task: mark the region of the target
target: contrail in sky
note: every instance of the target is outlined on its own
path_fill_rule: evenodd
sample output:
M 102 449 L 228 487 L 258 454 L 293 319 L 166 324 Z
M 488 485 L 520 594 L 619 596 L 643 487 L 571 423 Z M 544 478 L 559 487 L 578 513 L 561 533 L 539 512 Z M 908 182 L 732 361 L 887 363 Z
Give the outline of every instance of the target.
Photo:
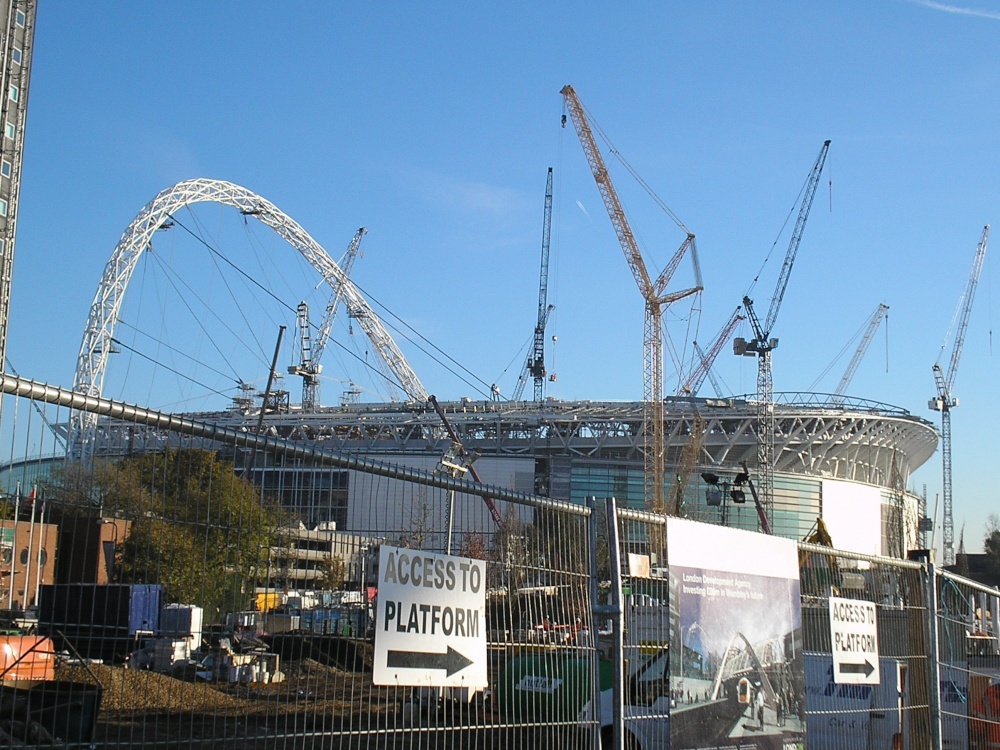
M 973 9 L 937 2 L 933 0 L 911 0 L 911 2 L 932 9 L 960 15 L 965 15 L 996 20 L 1000 20 L 1000 12 Z
M 576 202 L 577 205 L 584 214 L 589 218 L 589 214 L 583 204 L 578 200 Z

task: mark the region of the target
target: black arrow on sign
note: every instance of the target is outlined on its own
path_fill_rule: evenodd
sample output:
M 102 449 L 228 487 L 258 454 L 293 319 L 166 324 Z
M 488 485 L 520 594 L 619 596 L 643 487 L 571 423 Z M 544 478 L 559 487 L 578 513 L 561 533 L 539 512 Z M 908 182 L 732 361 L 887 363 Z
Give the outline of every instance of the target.
M 426 669 L 441 669 L 446 670 L 449 677 L 471 665 L 475 662 L 449 646 L 446 653 L 419 652 L 413 651 L 387 651 L 387 668 Z
M 866 659 L 864 663 L 859 664 L 855 663 L 840 663 L 838 666 L 841 674 L 862 674 L 866 677 L 870 676 L 874 671 L 875 667 Z

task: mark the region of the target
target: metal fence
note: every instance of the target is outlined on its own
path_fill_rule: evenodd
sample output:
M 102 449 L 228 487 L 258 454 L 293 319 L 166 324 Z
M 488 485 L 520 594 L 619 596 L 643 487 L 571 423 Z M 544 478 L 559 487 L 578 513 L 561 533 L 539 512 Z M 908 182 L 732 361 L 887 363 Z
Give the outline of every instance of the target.
M 716 747 L 919 748 L 988 748 L 1000 726 L 990 722 L 990 681 L 1000 678 L 997 593 L 918 561 L 873 558 L 790 541 L 791 568 L 775 566 L 777 583 L 754 571 L 775 564 L 754 534 L 701 554 L 736 561 L 736 575 L 702 579 L 722 593 L 700 616 L 685 611 L 687 579 L 672 557 L 692 527 L 600 499 L 581 506 L 463 480 L 462 462 L 446 438 L 429 444 L 428 457 L 404 465 L 324 452 L 321 445 L 284 440 L 274 434 L 228 431 L 97 399 L 83 406 L 117 418 L 104 428 L 121 451 L 86 463 L 67 460 L 51 426 L 66 423 L 76 396 L 4 376 L 4 390 L 20 394 L 21 427 L 11 440 L 42 460 L 13 462 L 0 477 L 0 603 L 7 629 L 0 664 L 0 743 L 105 747 L 362 748 Z M 874 611 L 877 664 L 848 665 L 837 659 L 836 605 L 845 601 Z M 738 614 L 759 621 L 786 606 L 789 614 L 771 637 L 742 621 L 722 648 L 712 644 L 710 623 Z M 427 596 L 412 603 L 391 593 L 403 583 Z

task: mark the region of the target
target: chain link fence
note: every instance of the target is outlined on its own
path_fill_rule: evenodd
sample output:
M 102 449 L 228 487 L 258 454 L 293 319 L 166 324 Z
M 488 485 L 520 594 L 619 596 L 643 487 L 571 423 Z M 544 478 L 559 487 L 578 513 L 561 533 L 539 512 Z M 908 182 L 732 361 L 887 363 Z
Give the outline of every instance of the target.
M 509 489 L 526 483 L 498 463 L 478 459 L 485 486 L 464 480 L 467 459 L 446 438 L 428 442 L 427 454 L 378 462 L 263 433 L 229 431 L 121 405 L 105 428 L 120 450 L 86 464 L 67 460 L 49 425 L 67 422 L 73 395 L 30 389 L 38 415 L 13 440 L 48 458 L 11 462 L 0 476 L 0 603 L 5 627 L 0 670 L 0 742 L 13 746 L 306 748 L 797 747 L 890 750 L 901 748 L 1000 749 L 998 593 L 921 561 L 876 558 L 621 508 L 612 499 L 572 504 Z M 866 613 L 869 630 L 844 627 L 844 612 Z M 847 652 L 876 655 L 867 662 L 844 661 Z

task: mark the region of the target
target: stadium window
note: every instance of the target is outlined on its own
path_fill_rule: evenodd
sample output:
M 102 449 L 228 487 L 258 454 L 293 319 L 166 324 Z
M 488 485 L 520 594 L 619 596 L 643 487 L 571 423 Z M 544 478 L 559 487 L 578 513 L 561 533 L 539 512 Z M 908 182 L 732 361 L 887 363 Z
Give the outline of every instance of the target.
M 8 203 L 6 200 L 0 199 L 0 216 L 6 217 L 8 210 Z
M 24 28 L 26 21 L 26 16 L 24 12 L 19 9 L 16 13 L 16 26 Z
M 11 122 L 6 122 L 5 127 L 5 134 L 7 138 L 13 140 L 15 136 L 15 125 Z
M 12 59 L 14 63 L 20 65 L 22 60 L 22 52 L 20 48 L 14 47 L 12 54 Z
M 9 89 L 9 99 L 14 102 L 18 102 L 19 91 L 17 87 L 12 84 Z
M 7 160 L 3 160 L 0 163 L 0 175 L 9 178 L 11 175 L 12 167 L 11 163 Z

